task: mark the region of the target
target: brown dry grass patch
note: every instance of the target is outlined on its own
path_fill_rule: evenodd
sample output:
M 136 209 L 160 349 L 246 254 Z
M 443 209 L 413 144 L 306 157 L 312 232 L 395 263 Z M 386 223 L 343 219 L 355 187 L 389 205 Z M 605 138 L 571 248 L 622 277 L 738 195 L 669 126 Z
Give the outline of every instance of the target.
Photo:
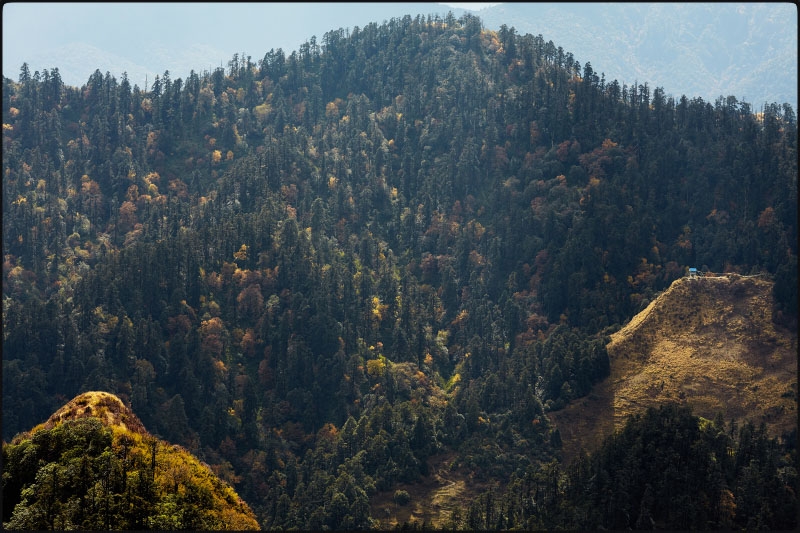
M 720 412 L 726 420 L 765 422 L 771 435 L 779 436 L 797 427 L 797 333 L 776 324 L 772 319 L 773 302 L 771 281 L 734 276 L 678 280 L 613 336 L 607 347 L 611 364 L 611 375 L 597 386 L 589 397 L 577 401 L 550 416 L 560 429 L 564 445 L 564 458 L 571 459 L 582 448 L 590 451 L 615 428 L 619 429 L 629 415 L 669 402 L 691 405 L 696 415 L 711 419 Z
M 50 429 L 62 421 L 88 417 L 98 418 L 111 427 L 115 426 L 144 435 L 148 434 L 143 424 L 130 408 L 125 405 L 120 398 L 113 394 L 102 391 L 88 391 L 77 396 L 60 408 L 44 423 L 34 428 L 32 433 L 41 428 Z
M 419 482 L 398 484 L 389 491 L 379 492 L 373 495 L 370 504 L 372 517 L 380 523 L 375 525 L 380 529 L 390 529 L 415 522 L 420 525 L 425 523 L 426 527 L 439 528 L 447 527 L 451 514 L 457 508 L 461 509 L 463 519 L 471 502 L 490 487 L 489 483 L 477 482 L 458 469 L 451 469 L 450 466 L 456 456 L 453 452 L 430 457 L 428 463 L 431 474 L 423 478 Z M 396 490 L 406 490 L 411 498 L 409 503 L 404 506 L 397 505 L 393 498 Z

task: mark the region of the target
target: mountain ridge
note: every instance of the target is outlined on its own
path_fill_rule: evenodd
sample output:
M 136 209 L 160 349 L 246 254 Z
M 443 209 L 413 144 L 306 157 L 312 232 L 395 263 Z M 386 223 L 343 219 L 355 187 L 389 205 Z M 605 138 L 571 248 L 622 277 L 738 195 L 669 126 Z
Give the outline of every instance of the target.
M 758 108 L 765 103 L 788 103 L 797 109 L 797 11 L 794 5 L 774 3 L 735 4 L 731 3 L 621 3 L 614 4 L 556 3 L 509 3 L 498 5 L 479 12 L 487 26 L 496 29 L 511 20 L 519 33 L 541 33 L 545 38 L 556 41 L 583 62 L 591 62 L 597 73 L 604 72 L 607 83 L 616 78 L 621 84 L 649 83 L 651 87 L 661 87 L 672 96 L 700 97 L 707 101 L 733 96 Z M 765 87 L 764 78 L 775 81 Z
M 707 101 L 733 96 L 756 107 L 773 102 L 797 106 L 797 12 L 788 3 L 732 4 L 631 4 L 503 3 L 477 11 L 487 29 L 497 31 L 504 25 L 515 28 L 519 34 L 542 34 L 584 63 L 591 62 L 598 73 L 604 72 L 608 82 L 616 78 L 620 84 L 648 84 L 662 87 L 673 96 L 701 97 Z M 232 8 L 216 10 L 213 5 L 197 4 L 191 12 L 181 7 L 153 7 L 157 11 L 125 8 L 122 20 L 131 20 L 117 32 L 96 32 L 97 18 L 113 25 L 113 13 L 96 8 L 59 8 L 58 19 L 45 25 L 49 34 L 62 40 L 44 48 L 27 41 L 28 22 L 20 15 L 4 13 L 4 32 L 14 37 L 4 49 L 5 76 L 11 76 L 26 60 L 32 71 L 58 66 L 67 84 L 82 87 L 97 67 L 119 78 L 125 70 L 131 82 L 143 86 L 168 70 L 173 78 L 187 78 L 190 67 L 199 72 L 223 66 L 234 53 L 248 52 L 258 61 L 268 50 L 282 48 L 288 54 L 299 49 L 303 39 L 321 42 L 325 33 L 341 28 L 351 28 L 408 14 L 453 12 L 457 17 L 467 11 L 438 4 L 413 3 L 394 5 L 374 3 L 321 5 L 294 3 L 251 7 L 243 28 L 230 32 L 215 23 Z M 191 36 L 165 30 L 168 22 L 182 17 L 180 27 L 192 28 Z M 136 45 L 136 53 L 126 55 L 116 42 L 120 35 Z M 25 43 L 26 56 L 11 53 L 14 43 Z M 74 53 L 64 57 L 66 48 L 83 51 L 76 63 Z M 72 30 L 68 34 L 59 28 L 58 22 L 64 20 Z M 271 39 L 256 38 L 265 27 Z M 148 28 L 135 32 L 128 30 L 127 26 Z M 64 60 L 53 61 L 54 54 Z

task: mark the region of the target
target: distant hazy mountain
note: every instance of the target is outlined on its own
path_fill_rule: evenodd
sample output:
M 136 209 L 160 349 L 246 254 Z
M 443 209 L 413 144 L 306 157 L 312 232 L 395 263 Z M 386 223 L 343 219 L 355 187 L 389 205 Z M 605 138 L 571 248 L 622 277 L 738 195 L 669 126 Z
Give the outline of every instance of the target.
M 409 14 L 445 13 L 451 9 L 458 17 L 466 10 L 435 3 L 317 3 L 78 4 L 9 4 L 3 7 L 3 75 L 16 80 L 22 63 L 27 61 L 32 71 L 57 67 L 66 84 L 81 86 L 96 69 L 118 76 L 127 71 L 130 81 L 141 86 L 166 70 L 175 78 L 227 65 L 234 53 L 251 55 L 255 62 L 271 49 L 283 48 L 287 55 L 313 36 L 321 43 L 323 35 L 331 29 L 350 28 Z M 539 34 L 571 53 L 583 64 L 590 61 L 594 70 L 622 83 L 643 83 L 663 87 L 669 95 L 699 96 L 709 101 L 728 94 L 757 106 L 765 102 L 790 103 L 797 108 L 797 9 L 792 3 L 504 3 L 477 11 L 487 29 L 497 29 L 504 23 L 521 34 Z
M 701 97 L 712 102 L 718 97 L 731 95 L 757 106 L 765 102 L 790 103 L 797 107 L 798 35 L 797 7 L 790 3 L 509 3 L 482 10 L 480 16 L 487 28 L 496 29 L 503 24 L 514 27 L 520 34 L 539 34 L 570 52 L 583 64 L 590 61 L 595 72 L 604 72 L 607 80 L 616 79 L 627 84 L 648 82 L 651 87 L 660 86 L 669 94 Z

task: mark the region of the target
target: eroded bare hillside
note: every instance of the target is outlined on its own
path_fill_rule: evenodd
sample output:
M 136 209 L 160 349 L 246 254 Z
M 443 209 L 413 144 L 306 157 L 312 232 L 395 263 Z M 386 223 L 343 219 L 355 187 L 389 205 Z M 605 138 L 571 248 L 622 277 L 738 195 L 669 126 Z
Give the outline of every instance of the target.
M 593 394 L 551 415 L 564 437 L 565 454 L 572 455 L 582 447 L 589 450 L 614 428 L 619 428 L 630 414 L 668 402 L 690 404 L 697 415 L 710 418 L 721 412 L 726 420 L 752 420 L 755 424 L 766 422 L 770 433 L 778 436 L 797 426 L 797 334 L 773 322 L 773 283 L 759 277 L 723 276 L 679 279 L 612 337 L 607 347 L 611 365 L 611 376 L 596 387 Z

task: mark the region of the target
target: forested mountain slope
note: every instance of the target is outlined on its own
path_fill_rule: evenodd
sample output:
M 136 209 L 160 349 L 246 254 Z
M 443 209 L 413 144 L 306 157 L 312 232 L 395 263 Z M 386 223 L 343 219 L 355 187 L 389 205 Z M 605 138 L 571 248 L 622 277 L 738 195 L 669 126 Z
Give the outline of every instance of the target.
M 369 509 L 372 497 L 427 476 L 434 460 L 451 453 L 447 467 L 474 483 L 547 478 L 560 454 L 561 437 L 547 414 L 584 395 L 610 372 L 606 338 L 693 264 L 713 271 L 762 272 L 774 279 L 777 320 L 791 324 L 797 313 L 797 134 L 795 113 L 789 105 L 754 109 L 731 98 L 710 103 L 694 97 L 668 98 L 661 89 L 605 81 L 554 44 L 536 36 L 483 30 L 479 18 L 405 17 L 351 31 L 332 31 L 288 55 L 271 50 L 256 62 L 235 55 L 227 68 L 173 80 L 166 71 L 147 91 L 97 71 L 81 89 L 63 85 L 56 70 L 32 73 L 24 66 L 17 81 L 3 79 L 3 432 L 5 440 L 45 419 L 69 398 L 86 390 L 106 390 L 124 398 L 151 431 L 196 453 L 249 502 L 263 527 L 354 528 L 379 524 Z M 509 503 L 505 518 L 546 524 L 542 510 Z M 473 525 L 466 510 L 451 525 Z
M 44 423 L 18 436 L 9 444 L 3 443 L 3 527 L 14 530 L 139 529 L 251 530 L 260 529 L 253 513 L 232 489 L 184 449 L 169 444 L 150 435 L 135 415 L 113 394 L 93 391 L 81 394 L 59 409 Z

